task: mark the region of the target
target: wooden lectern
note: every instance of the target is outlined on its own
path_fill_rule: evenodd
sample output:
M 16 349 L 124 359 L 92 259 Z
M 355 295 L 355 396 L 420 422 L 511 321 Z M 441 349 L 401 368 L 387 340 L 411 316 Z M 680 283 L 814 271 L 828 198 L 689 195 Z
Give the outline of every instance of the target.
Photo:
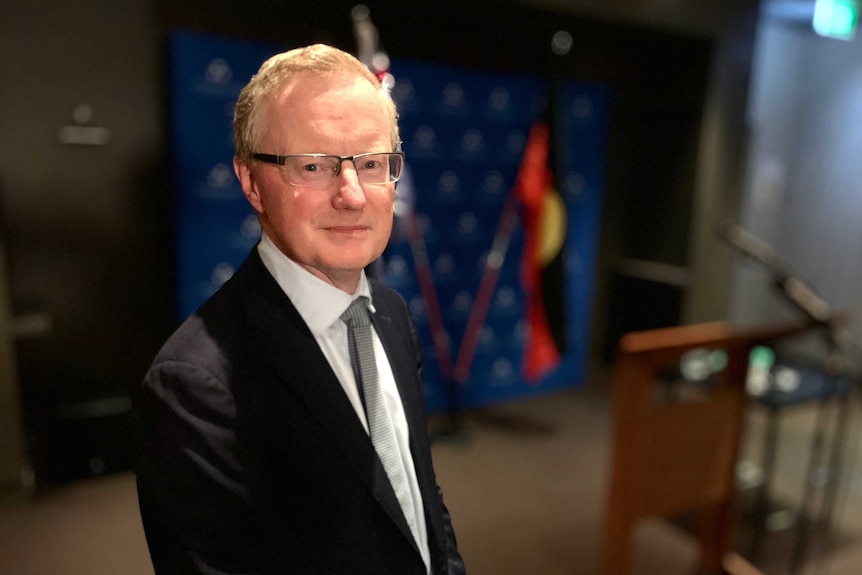
M 648 517 L 676 518 L 685 515 L 696 515 L 702 549 L 700 573 L 729 573 L 723 564 L 732 547 L 736 518 L 734 500 L 734 480 L 747 395 L 745 386 L 750 348 L 801 333 L 812 326 L 806 325 L 744 330 L 736 330 L 726 321 L 629 333 L 621 338 L 613 375 L 615 420 L 610 491 L 606 514 L 603 547 L 600 558 L 600 575 L 628 575 L 631 571 L 634 526 L 638 520 Z M 662 377 L 678 368 L 683 355 L 694 350 L 721 350 L 727 364 L 692 394 L 673 398 L 661 393 Z

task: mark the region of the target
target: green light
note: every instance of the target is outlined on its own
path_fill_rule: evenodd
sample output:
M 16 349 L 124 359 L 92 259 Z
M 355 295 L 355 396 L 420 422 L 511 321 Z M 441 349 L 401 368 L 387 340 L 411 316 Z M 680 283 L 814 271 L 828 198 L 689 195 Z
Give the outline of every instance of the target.
M 756 346 L 751 349 L 749 356 L 749 361 L 751 366 L 757 369 L 767 370 L 771 369 L 775 362 L 775 355 L 773 350 L 764 346 Z
M 819 35 L 847 40 L 852 39 L 855 35 L 858 22 L 858 0 L 816 0 L 813 22 L 813 28 Z

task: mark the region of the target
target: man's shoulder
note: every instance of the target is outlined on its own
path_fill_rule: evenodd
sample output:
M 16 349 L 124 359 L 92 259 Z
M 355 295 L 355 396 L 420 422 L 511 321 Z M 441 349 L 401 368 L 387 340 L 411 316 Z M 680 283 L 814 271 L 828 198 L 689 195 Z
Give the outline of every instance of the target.
M 154 365 L 167 362 L 183 362 L 214 367 L 224 363 L 243 336 L 245 322 L 242 301 L 243 286 L 248 280 L 249 270 L 246 262 L 211 296 L 192 315 L 185 319 L 166 341 L 155 358 Z
M 185 320 L 165 342 L 153 361 L 151 368 L 164 368 L 173 364 L 182 364 L 217 371 L 223 370 L 227 361 L 227 349 L 222 339 L 209 328 L 203 316 L 196 313 Z

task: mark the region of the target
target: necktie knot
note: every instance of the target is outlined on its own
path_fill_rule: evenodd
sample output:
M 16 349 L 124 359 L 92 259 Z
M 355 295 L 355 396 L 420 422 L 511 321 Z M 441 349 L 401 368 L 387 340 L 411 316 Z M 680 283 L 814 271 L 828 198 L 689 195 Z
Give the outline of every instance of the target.
M 341 316 L 341 320 L 353 327 L 364 327 L 370 325 L 370 318 L 367 305 L 368 298 L 364 296 L 360 296 L 354 300 L 347 309 Z

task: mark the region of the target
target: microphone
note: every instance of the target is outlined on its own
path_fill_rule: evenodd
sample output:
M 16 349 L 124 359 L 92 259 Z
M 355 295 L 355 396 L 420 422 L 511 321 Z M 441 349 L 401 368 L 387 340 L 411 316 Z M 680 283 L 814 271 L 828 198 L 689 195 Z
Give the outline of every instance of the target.
M 729 220 L 726 220 L 719 225 L 719 232 L 720 236 L 739 251 L 765 266 L 771 271 L 775 272 L 783 269 L 783 264 L 782 259 L 778 253 L 772 246 Z
M 829 306 L 814 290 L 798 278 L 794 277 L 786 270 L 782 258 L 774 248 L 764 241 L 730 221 L 726 221 L 719 225 L 719 234 L 728 243 L 739 251 L 763 265 L 772 273 L 774 285 L 782 295 L 807 315 L 810 319 L 819 324 L 831 324 L 833 315 Z

